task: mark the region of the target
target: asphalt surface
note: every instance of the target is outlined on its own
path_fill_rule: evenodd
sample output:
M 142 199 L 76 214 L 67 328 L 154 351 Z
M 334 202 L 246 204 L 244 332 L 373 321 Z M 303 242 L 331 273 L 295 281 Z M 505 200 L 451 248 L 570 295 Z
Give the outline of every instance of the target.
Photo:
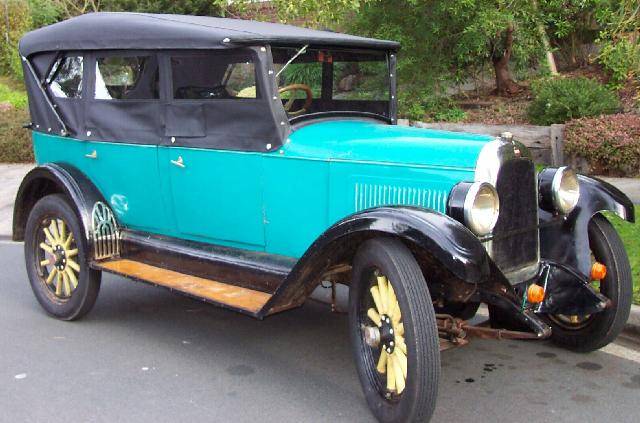
M 332 421 L 365 422 L 372 421 L 358 382 L 348 342 L 346 315 L 330 313 L 326 305 L 310 301 L 303 308 L 268 318 L 262 322 L 173 294 L 165 290 L 106 275 L 95 309 L 81 322 L 60 322 L 44 314 L 32 294 L 24 271 L 22 245 L 3 241 L 0 245 L 0 422 L 134 422 L 219 421 L 249 422 Z M 613 344 L 603 351 L 585 355 L 566 352 L 545 342 L 473 340 L 469 346 L 442 353 L 443 372 L 435 421 L 508 421 L 545 422 L 638 421 L 638 400 L 640 396 L 640 352 L 630 344 Z
M 0 239 L 7 239 L 11 237 L 12 229 L 13 209 L 15 198 L 21 182 L 24 177 L 35 165 L 31 164 L 0 164 Z

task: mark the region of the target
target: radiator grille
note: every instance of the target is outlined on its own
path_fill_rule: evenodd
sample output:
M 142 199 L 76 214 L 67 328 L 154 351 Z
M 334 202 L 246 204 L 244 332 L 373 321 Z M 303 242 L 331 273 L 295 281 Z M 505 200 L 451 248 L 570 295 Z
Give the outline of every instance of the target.
M 355 183 L 355 212 L 374 207 L 389 205 L 401 205 L 416 206 L 428 208 L 445 213 L 448 195 L 448 191 L 442 190 L 417 188 L 402 186 L 378 184 L 366 183 Z
M 530 160 L 517 159 L 506 162 L 501 166 L 498 176 L 496 187 L 500 200 L 500 213 L 498 221 L 494 229 L 490 249 L 494 260 L 503 273 L 509 273 L 538 262 L 539 241 L 538 224 L 537 184 L 534 164 Z

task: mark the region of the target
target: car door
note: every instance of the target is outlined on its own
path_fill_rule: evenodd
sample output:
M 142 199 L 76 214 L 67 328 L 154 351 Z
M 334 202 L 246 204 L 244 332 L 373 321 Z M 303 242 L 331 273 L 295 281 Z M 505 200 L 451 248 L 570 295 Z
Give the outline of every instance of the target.
M 264 223 L 262 199 L 262 154 L 256 151 L 241 151 L 243 126 L 252 125 L 256 117 L 252 102 L 256 98 L 255 86 L 255 70 L 250 56 L 210 52 L 206 54 L 180 52 L 165 59 L 172 76 L 171 100 L 165 106 L 165 144 L 159 147 L 159 169 L 168 177 L 167 197 L 171 204 L 177 231 L 182 238 L 256 250 L 264 249 Z M 238 112 L 244 107 L 249 110 L 248 115 Z M 234 66 L 236 70 L 229 74 L 229 69 Z M 237 132 L 237 146 L 233 141 Z M 243 90 L 242 97 L 236 96 Z M 232 141 L 221 142 L 223 138 Z
M 121 52 L 100 52 L 90 56 L 88 63 L 92 71 L 89 75 L 90 90 L 86 113 L 86 132 L 81 135 L 86 139 L 83 169 L 98 188 L 117 216 L 119 223 L 131 229 L 155 233 L 166 233 L 171 227 L 163 195 L 158 168 L 158 141 L 161 137 L 160 110 L 159 69 L 156 53 L 144 51 L 125 51 Z

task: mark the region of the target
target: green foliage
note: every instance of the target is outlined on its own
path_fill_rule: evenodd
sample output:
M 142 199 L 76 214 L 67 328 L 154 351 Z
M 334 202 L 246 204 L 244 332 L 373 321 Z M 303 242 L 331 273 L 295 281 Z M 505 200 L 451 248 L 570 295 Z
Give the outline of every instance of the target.
M 621 88 L 624 83 L 630 78 L 640 75 L 640 44 L 630 42 L 627 38 L 623 38 L 616 41 L 611 41 L 604 43 L 598 59 L 611 76 L 610 85 L 615 88 Z
M 350 13 L 358 10 L 364 4 L 374 0 L 272 0 L 271 2 L 277 9 L 279 18 L 285 22 L 298 21 L 301 17 L 308 24 L 317 28 L 335 28 L 345 22 L 351 17 Z
M 58 2 L 49 0 L 28 0 L 28 4 L 32 23 L 32 28 L 38 28 L 55 23 L 63 18 L 63 10 Z
M 565 128 L 565 153 L 585 158 L 589 163 L 591 168 L 599 173 L 605 173 L 628 176 L 637 176 L 640 171 L 640 115 L 629 113 L 627 114 L 619 114 L 579 119 L 568 122 Z
M 557 123 L 563 123 L 571 119 L 613 113 L 619 110 L 620 104 L 617 95 L 596 81 L 591 79 L 581 77 L 570 79 L 563 78 L 543 79 L 533 85 L 534 99 L 531 104 L 528 111 L 531 122 L 535 124 L 546 125 Z
M 7 103 L 11 104 L 13 108 L 23 109 L 27 107 L 27 96 L 25 92 L 11 89 L 10 87 L 0 82 L 0 103 Z
M 297 83 L 305 84 L 309 86 L 313 89 L 316 88 L 320 89 L 322 85 L 322 68 L 321 63 L 315 62 L 310 63 L 291 63 L 284 71 L 282 75 L 285 85 Z
M 361 34 L 400 41 L 403 47 L 399 55 L 398 72 L 402 84 L 421 85 L 429 89 L 437 88 L 444 83 L 459 82 L 490 67 L 494 61 L 506 54 L 506 31 L 511 25 L 514 29 L 514 41 L 511 54 L 511 64 L 516 70 L 530 68 L 543 53 L 536 24 L 537 16 L 529 0 L 469 0 L 461 1 L 433 0 L 379 0 L 366 3 L 352 21 L 352 29 Z
M 466 113 L 462 110 L 449 97 L 436 97 L 424 91 L 414 91 L 407 88 L 406 94 L 401 92 L 398 99 L 399 103 L 399 116 L 413 121 L 453 122 L 457 122 L 465 119 Z
M 602 28 L 598 38 L 603 47 L 597 59 L 611 75 L 611 85 L 616 88 L 620 88 L 628 78 L 640 78 L 640 41 L 638 37 L 640 33 L 640 7 L 637 0 L 620 0 L 614 2 L 608 7 L 604 7 L 598 11 L 597 16 Z
M 24 0 L 4 0 L 7 2 L 6 7 L 0 7 L 0 22 L 2 25 L 2 35 L 3 39 L 0 45 L 0 73 L 16 77 L 21 78 L 22 74 L 22 67 L 20 58 L 17 51 L 17 45 L 20 38 L 31 26 L 31 20 L 28 3 Z M 8 9 L 8 29 L 6 24 L 7 20 L 6 13 Z
M 198 15 L 219 16 L 224 14 L 228 7 L 228 2 L 225 0 L 103 0 L 101 3 L 101 10 L 110 11 L 123 11 L 136 12 L 159 13 Z
M 27 109 L 12 109 L 14 108 L 0 112 L 0 162 L 9 163 L 30 162 L 34 161 L 30 132 L 22 127 L 23 124 L 29 121 L 29 115 Z
M 466 113 L 461 109 L 457 107 L 452 107 L 443 111 L 437 112 L 433 115 L 433 120 L 437 122 L 458 122 L 464 120 L 466 117 Z

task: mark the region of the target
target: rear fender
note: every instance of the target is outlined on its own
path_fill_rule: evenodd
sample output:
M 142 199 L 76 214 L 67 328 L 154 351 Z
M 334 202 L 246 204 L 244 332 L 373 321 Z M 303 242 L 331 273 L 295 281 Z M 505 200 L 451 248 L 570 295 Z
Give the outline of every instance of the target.
M 31 210 L 37 201 L 46 195 L 58 193 L 66 195 L 70 199 L 79 218 L 84 232 L 84 236 L 93 256 L 93 246 L 91 240 L 91 214 L 96 201 L 105 202 L 99 191 L 87 178 L 82 172 L 72 166 L 65 164 L 49 163 L 32 169 L 24 178 L 16 195 L 13 218 L 13 240 L 18 241 L 24 240 L 26 223 Z

